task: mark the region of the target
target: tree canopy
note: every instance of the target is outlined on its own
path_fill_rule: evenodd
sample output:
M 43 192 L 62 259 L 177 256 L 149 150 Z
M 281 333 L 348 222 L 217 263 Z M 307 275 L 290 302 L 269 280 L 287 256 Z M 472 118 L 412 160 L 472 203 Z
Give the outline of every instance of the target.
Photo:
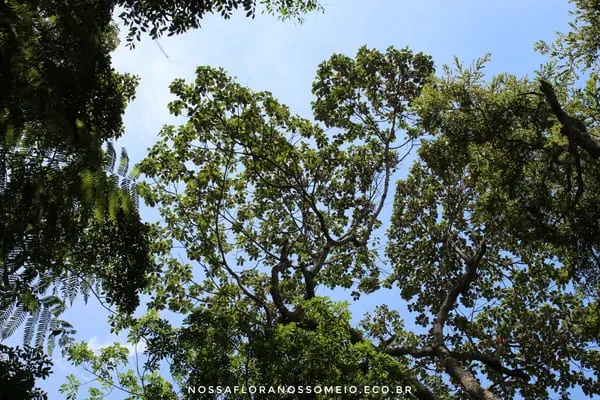
M 562 36 L 554 45 L 538 44 L 555 58 L 531 80 L 507 74 L 486 78 L 483 72 L 487 56 L 466 67 L 458 61 L 435 76 L 431 57 L 408 50 L 361 48 L 353 59 L 337 53 L 319 66 L 313 88 L 313 121 L 293 114 L 267 92 L 254 92 L 233 81 L 221 68 L 198 67 L 195 82 L 176 81 L 170 86 L 177 99 L 169 104 L 170 112 L 187 118 L 181 126 L 165 126 L 140 168 L 149 180 L 139 188 L 148 204 L 159 207 L 163 220 L 154 249 L 165 269 L 151 284 L 152 299 L 145 317 L 112 319 L 115 328 L 129 328 L 131 343 L 145 343 L 146 369 L 151 380 L 114 378 L 136 397 L 152 399 L 158 387 L 166 398 L 216 398 L 216 394 L 188 392 L 182 389 L 213 382 L 232 387 L 247 385 L 409 385 L 420 399 L 464 398 L 487 399 L 523 397 L 527 399 L 568 398 L 574 386 L 587 395 L 600 394 L 598 341 L 600 329 L 598 302 L 598 193 L 597 77 L 593 63 L 566 48 Z M 322 287 L 350 289 L 354 297 L 392 288 L 415 316 L 416 329 L 407 329 L 406 318 L 393 307 L 381 304 L 357 325 L 351 324 L 347 304 L 335 302 L 319 293 Z M 105 378 L 116 372 L 82 344 L 70 354 L 76 364 L 88 364 L 93 372 Z M 416 156 L 406 175 L 392 184 L 398 170 L 415 148 Z M 387 199 L 393 198 L 392 220 L 381 221 L 381 212 Z M 163 362 L 169 364 L 172 380 L 152 375 Z M 184 247 L 188 263 L 170 255 L 172 246 Z M 165 309 L 184 317 L 179 325 L 160 315 Z M 387 398 L 382 394 L 345 394 L 344 398 Z M 586 75 L 584 88 L 577 87 L 581 73 Z M 330 398 L 313 392 L 308 398 Z M 234 392 L 224 398 L 240 398 Z
M 593 1 L 576 0 L 572 31 L 536 47 L 550 59 L 532 78 L 503 74 L 489 77 L 484 74 L 487 55 L 467 66 L 458 61 L 435 71 L 432 57 L 407 49 L 359 49 L 354 58 L 337 53 L 319 65 L 313 87 L 312 120 L 296 115 L 266 91 L 257 92 L 240 85 L 221 68 L 198 66 L 194 81 L 175 80 L 170 88 L 176 99 L 167 106 L 172 114 L 186 119 L 180 126 L 167 125 L 139 167 L 145 181 L 133 186 L 125 152 L 118 163 L 113 145 L 101 146 L 122 133 L 121 114 L 134 93 L 135 78 L 112 71 L 109 53 L 117 43 L 109 12 L 121 5 L 131 44 L 145 32 L 154 38 L 198 27 L 204 14 L 217 12 L 227 19 L 237 7 L 254 16 L 256 1 L 90 3 L 81 10 L 52 2 L 0 3 L 3 48 L 0 76 L 14 90 L 0 98 L 2 137 L 3 270 L 2 303 L 10 307 L 0 317 L 8 322 L 7 335 L 28 315 L 26 340 L 39 319 L 41 338 L 49 325 L 68 339 L 69 322 L 48 319 L 58 315 L 76 288 L 93 278 L 120 312 L 109 318 L 114 332 L 126 331 L 131 344 L 143 347 L 144 359 L 129 370 L 129 349 L 120 343 L 93 352 L 86 343 L 65 343 L 70 360 L 98 377 L 99 386 L 89 386 L 89 398 L 96 399 L 117 387 L 131 399 L 254 398 L 253 394 L 196 392 L 199 385 L 294 387 L 295 392 L 264 394 L 264 398 L 332 398 L 331 393 L 299 392 L 299 388 L 330 386 L 408 388 L 418 399 L 570 398 L 573 387 L 588 395 L 600 395 L 600 279 L 600 186 L 598 7 Z M 47 376 L 46 360 L 35 351 L 3 349 L 6 365 L 15 369 L 24 394 L 37 397 L 32 378 Z M 324 289 L 346 289 L 355 299 L 387 289 L 386 301 L 353 324 L 348 303 L 324 296 Z M 312 1 L 273 1 L 264 3 L 267 11 L 295 17 L 320 6 Z M 133 190 L 160 212 L 162 222 L 151 226 L 139 221 Z M 75 400 L 83 384 L 71 375 L 61 391 Z M 342 398 L 388 398 L 402 393 L 345 392 Z M 150 296 L 143 315 L 132 315 L 142 289 Z M 78 57 L 83 45 L 97 49 L 88 57 Z M 381 211 L 392 201 L 391 219 Z M 411 314 L 401 315 L 399 304 L 406 304 Z M 172 251 L 183 247 L 184 260 Z M 80 28 L 76 21 L 95 21 Z
M 10 347 L 0 344 L 0 383 L 2 386 L 2 392 L 0 392 L 0 399 L 30 399 L 41 400 L 46 398 L 45 393 L 41 390 L 34 387 L 36 378 L 45 378 L 50 374 L 52 362 L 38 348 L 37 350 L 30 347 L 21 348 L 17 347 L 16 348 Z
M 0 76 L 4 90 L 0 99 L 1 162 L 0 188 L 2 219 L 0 255 L 2 260 L 2 337 L 10 335 L 27 314 L 46 308 L 42 325 L 48 324 L 48 317 L 62 307 L 60 303 L 71 300 L 80 287 L 93 285 L 97 277 L 109 299 L 126 312 L 132 312 L 138 304 L 137 291 L 144 285 L 145 275 L 151 268 L 144 226 L 139 220 L 127 186 L 119 187 L 105 172 L 109 162 L 102 150 L 103 143 L 120 136 L 123 130 L 121 118 L 127 103 L 134 95 L 136 79 L 130 75 L 115 73 L 110 64 L 110 53 L 116 46 L 116 29 L 110 22 L 110 9 L 95 2 L 74 7 L 61 3 L 36 4 L 9 1 L 2 3 L 2 60 Z M 52 304 L 60 307 L 49 308 L 39 299 L 46 294 L 55 295 L 62 288 L 63 299 Z M 117 275 L 124 272 L 130 278 L 125 282 Z M 90 24 L 78 24 L 82 20 L 89 20 Z
M 188 0 L 169 1 L 161 0 L 156 1 L 140 0 L 118 0 L 113 3 L 125 9 L 118 15 L 129 28 L 127 39 L 130 47 L 134 46 L 136 40 L 140 40 L 142 34 L 147 33 L 151 38 L 155 39 L 166 33 L 169 36 L 183 33 L 190 29 L 200 28 L 202 20 L 208 14 L 218 14 L 225 19 L 230 19 L 236 10 L 244 12 L 245 16 L 254 18 L 259 7 L 264 12 L 276 15 L 285 20 L 294 19 L 302 21 L 302 16 L 310 11 L 324 10 L 317 0 L 206 0 L 202 1 Z
M 130 27 L 129 40 L 140 39 L 140 32 L 151 26 L 150 35 L 155 38 L 164 32 L 173 34 L 197 27 L 206 13 L 219 12 L 227 19 L 234 9 L 241 7 L 253 17 L 257 1 L 172 2 L 71 0 L 67 1 L 0 1 L 0 127 L 0 307 L 0 337 L 4 340 L 24 324 L 24 342 L 51 351 L 57 338 L 63 347 L 71 343 L 74 327 L 60 318 L 61 313 L 80 295 L 97 297 L 126 315 L 132 313 L 139 304 L 139 292 L 147 286 L 149 275 L 157 269 L 149 250 L 149 226 L 141 221 L 138 214 L 135 187 L 136 171 L 130 170 L 127 154 L 124 150 L 118 160 L 111 142 L 123 134 L 122 116 L 128 102 L 134 98 L 138 78 L 113 70 L 110 53 L 118 46 L 117 28 L 111 17 L 117 6 L 123 9 L 121 17 Z M 264 1 L 267 11 L 294 18 L 319 6 L 313 1 Z M 26 358 L 34 353 L 14 353 Z M 34 384 L 28 378 L 23 384 Z

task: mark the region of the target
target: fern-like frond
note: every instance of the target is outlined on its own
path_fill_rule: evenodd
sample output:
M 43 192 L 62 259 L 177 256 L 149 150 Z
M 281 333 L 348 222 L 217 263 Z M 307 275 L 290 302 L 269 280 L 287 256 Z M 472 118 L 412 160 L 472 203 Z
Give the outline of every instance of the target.
M 54 276 L 49 272 L 40 277 L 38 282 L 35 288 L 36 293 L 40 295 L 44 294 L 47 290 L 49 288 L 54 284 L 57 282 L 57 278 Z
M 137 180 L 139 177 L 141 173 L 140 167 L 139 164 L 136 164 L 132 169 L 129 174 L 129 177 L 133 180 Z
M 39 306 L 34 312 L 29 315 L 25 324 L 24 335 L 24 345 L 30 345 L 33 337 L 34 332 L 39 322 L 41 311 Z
M 118 175 L 112 174 L 108 176 L 108 180 L 109 180 L 111 186 L 118 187 L 119 181 Z
M 56 344 L 56 339 L 57 335 L 61 332 L 59 328 L 59 320 L 55 319 L 51 319 L 48 329 L 50 333 L 48 337 L 47 344 L 47 353 L 51 355 L 52 355 L 54 349 Z
M 12 315 L 6 322 L 2 327 L 2 334 L 1 332 L 2 339 L 5 339 L 12 335 L 23 323 L 26 317 L 27 313 L 23 305 L 19 303 L 15 309 Z
M 67 336 L 67 340 L 73 340 L 73 336 L 75 331 L 72 327 L 72 325 L 65 321 L 60 319 L 51 319 L 50 323 L 48 328 L 49 334 L 47 341 L 47 353 L 52 355 L 54 349 L 56 345 L 56 341 L 57 337 L 61 336 L 62 337 Z
M 76 332 L 71 324 L 64 320 L 60 320 L 60 327 L 61 331 L 60 334 L 60 338 L 58 342 L 59 346 L 65 349 L 74 342 L 74 335 Z
M 139 211 L 139 196 L 140 198 L 138 191 L 138 184 L 134 182 L 131 186 L 131 194 L 135 209 L 138 211 Z
M 112 143 L 108 142 L 107 145 L 106 157 L 107 157 L 106 171 L 111 174 L 114 170 L 116 159 L 116 152 Z
M 120 205 L 119 193 L 115 190 L 111 190 L 108 194 L 108 212 L 109 210 L 108 216 L 109 220 L 114 223 L 116 222 Z
M 62 296 L 64 301 L 68 301 L 70 305 L 72 305 L 79 291 L 79 278 L 75 275 L 70 275 L 62 281 L 61 290 Z
M 53 308 L 54 307 L 58 305 L 62 304 L 62 300 L 58 297 L 56 295 L 52 295 L 44 298 L 40 300 L 40 303 L 45 307 Z
M 95 177 L 92 171 L 88 170 L 81 171 L 81 178 L 82 188 L 84 196 L 87 201 L 91 201 L 93 199 L 94 193 L 93 195 L 95 183 Z
M 122 190 L 129 194 L 131 194 L 130 189 L 131 191 L 131 184 L 132 182 L 130 177 L 126 177 L 124 178 L 123 178 L 120 185 Z
M 37 348 L 42 348 L 47 334 L 48 333 L 48 329 L 52 315 L 51 308 L 47 306 L 45 306 L 40 314 L 39 323 L 37 329 L 34 346 Z
M 86 283 L 88 282 L 82 282 L 81 286 L 80 287 L 80 292 L 83 298 L 85 304 L 86 302 L 86 305 L 89 299 L 90 291 L 90 286 Z
M 129 158 L 127 154 L 126 148 L 122 148 L 121 151 L 121 156 L 119 162 L 119 166 L 117 172 L 120 176 L 125 177 L 127 173 L 129 166 Z
M 15 309 L 17 306 L 17 304 L 13 302 L 6 309 L 1 312 L 0 313 L 0 327 L 4 327 L 4 326 L 8 321 L 10 317 L 14 313 Z
M 4 193 L 6 186 L 7 169 L 5 152 L 4 150 L 0 150 L 0 194 Z
M 66 305 L 64 301 L 60 300 L 62 301 L 59 302 L 51 308 L 51 311 L 55 319 L 59 317 L 62 313 L 64 313 L 66 309 Z

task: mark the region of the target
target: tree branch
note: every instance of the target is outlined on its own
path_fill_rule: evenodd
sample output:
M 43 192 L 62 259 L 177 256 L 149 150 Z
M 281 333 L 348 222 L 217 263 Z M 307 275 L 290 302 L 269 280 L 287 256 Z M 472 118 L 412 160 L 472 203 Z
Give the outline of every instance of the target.
M 399 346 L 389 349 L 383 350 L 385 353 L 395 357 L 406 356 L 404 355 L 409 355 L 416 358 L 433 357 L 435 354 L 435 350 L 432 346 L 421 347 L 421 348 L 413 346 Z
M 271 271 L 270 288 L 270 293 L 277 310 L 279 311 L 282 323 L 297 322 L 302 322 L 303 318 L 303 311 L 301 307 L 296 308 L 294 311 L 290 311 L 285 305 L 282 298 L 279 286 L 279 273 L 291 267 L 291 263 L 288 256 L 289 247 L 287 243 L 283 243 L 281 251 L 280 260 L 278 264 L 273 267 Z
M 416 398 L 420 400 L 439 400 L 439 397 L 434 394 L 430 389 L 418 380 L 419 379 L 413 378 L 415 379 L 411 379 L 411 384 L 417 391 L 413 393 Z
M 510 377 L 522 379 L 528 382 L 530 379 L 529 375 L 520 369 L 510 369 L 502 365 L 501 361 L 494 357 L 477 352 L 451 352 L 452 356 L 458 360 L 473 361 L 479 361 L 488 367 L 493 369 L 505 375 Z
M 408 355 L 418 358 L 426 357 L 435 355 L 433 347 L 429 347 L 419 348 L 411 346 L 400 346 L 390 349 L 379 350 L 389 355 L 396 357 Z M 423 384 L 415 377 L 411 379 L 411 385 L 415 388 L 416 392 L 414 394 L 415 397 L 420 400 L 436 400 L 439 398 L 430 389 Z
M 449 354 L 457 360 L 466 361 L 479 361 L 488 367 L 507 376 L 518 378 L 529 381 L 530 377 L 522 369 L 510 369 L 503 366 L 500 360 L 494 357 L 474 351 L 470 352 L 460 352 L 450 351 Z M 419 358 L 434 357 L 436 354 L 436 348 L 429 346 L 424 347 L 406 346 L 400 346 L 389 349 L 383 349 L 385 353 L 395 357 L 408 356 Z
M 442 346 L 437 349 L 441 362 L 441 364 L 449 375 L 457 381 L 472 398 L 480 400 L 496 400 L 497 396 L 489 390 L 484 388 L 472 374 L 461 367 L 456 358 L 453 357 L 449 350 Z
M 457 280 L 453 287 L 448 292 L 436 317 L 432 332 L 437 345 L 443 345 L 443 330 L 450 311 L 454 308 L 459 295 L 464 293 L 468 290 L 470 285 L 477 277 L 477 267 L 484 255 L 486 250 L 485 240 L 483 238 L 479 244 L 475 257 L 468 257 L 462 252 L 460 252 L 461 258 L 464 258 L 466 267 L 464 272 Z
M 455 307 L 459 295 L 466 293 L 472 283 L 477 277 L 477 268 L 486 252 L 485 238 L 482 238 L 473 257 L 466 257 L 465 262 L 465 271 L 458 279 L 454 285 L 448 292 L 444 300 L 436 317 L 432 331 L 434 342 L 434 353 L 448 374 L 460 384 L 469 395 L 475 399 L 484 400 L 493 400 L 498 399 L 496 395 L 487 389 L 483 388 L 474 375 L 461 367 L 458 361 L 445 345 L 443 337 L 443 330 L 449 314 Z
M 591 156 L 596 159 L 600 159 L 600 144 L 590 136 L 584 123 L 579 119 L 568 115 L 562 108 L 557 99 L 554 89 L 551 84 L 543 80 L 540 83 L 540 88 L 550 106 L 551 110 L 561 124 L 562 126 L 561 132 L 568 138 L 570 142 L 574 143 L 578 146 L 583 149 Z

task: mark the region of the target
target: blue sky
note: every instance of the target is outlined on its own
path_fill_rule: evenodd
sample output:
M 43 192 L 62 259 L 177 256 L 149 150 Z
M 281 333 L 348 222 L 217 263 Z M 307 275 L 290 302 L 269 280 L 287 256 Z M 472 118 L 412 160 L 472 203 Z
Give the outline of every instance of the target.
M 311 85 L 318 64 L 335 52 L 353 56 L 362 44 L 382 50 L 390 46 L 401 48 L 407 46 L 416 52 L 421 51 L 433 56 L 438 72 L 442 64 L 451 64 L 455 55 L 466 64 L 490 51 L 493 57 L 486 70 L 491 74 L 506 72 L 531 76 L 545 59 L 533 52 L 533 43 L 541 39 L 552 41 L 555 31 L 567 31 L 569 4 L 564 0 L 508 0 L 498 1 L 456 0 L 452 1 L 432 0 L 411 1 L 405 0 L 324 0 L 325 14 L 317 13 L 307 16 L 304 24 L 281 22 L 270 16 L 259 16 L 253 20 L 246 19 L 240 14 L 227 22 L 217 17 L 207 17 L 201 29 L 176 37 L 160 39 L 159 43 L 169 57 L 164 56 L 156 42 L 146 38 L 131 51 L 123 45 L 113 54 L 114 67 L 119 71 L 133 73 L 141 77 L 136 99 L 129 107 L 125 116 L 126 134 L 117 144 L 126 147 L 133 162 L 141 160 L 163 124 L 175 122 L 165 107 L 171 98 L 167 87 L 173 79 L 182 77 L 191 80 L 198 65 L 222 66 L 242 84 L 257 90 L 269 90 L 294 112 L 310 118 Z M 77 304 L 64 316 L 76 326 L 79 339 L 89 341 L 95 348 L 114 341 L 107 328 L 105 311 L 92 300 L 87 305 Z M 65 360 L 55 359 L 55 374 L 43 384 L 51 400 L 64 398 L 57 392 L 67 373 L 75 373 L 85 380 L 86 374 L 70 366 Z M 381 297 L 371 296 L 352 308 L 358 318 L 362 310 L 381 301 Z M 143 218 L 156 219 L 156 211 L 144 209 Z M 120 399 L 125 396 L 115 391 L 106 399 Z

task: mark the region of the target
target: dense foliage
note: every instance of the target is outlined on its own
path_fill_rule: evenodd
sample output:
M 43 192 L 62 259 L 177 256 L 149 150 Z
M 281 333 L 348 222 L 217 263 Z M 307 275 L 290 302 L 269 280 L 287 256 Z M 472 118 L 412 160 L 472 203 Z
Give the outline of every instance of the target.
M 39 350 L 34 349 L 30 347 L 20 348 L 19 347 L 13 348 L 0 344 L 0 387 L 3 389 L 0 392 L 0 399 L 4 400 L 21 399 L 46 400 L 47 396 L 42 390 L 34 388 L 35 378 L 45 378 L 49 376 L 51 370 L 52 362 Z
M 118 161 L 110 142 L 123 134 L 122 115 L 128 102 L 133 99 L 137 80 L 134 76 L 118 73 L 112 68 L 110 53 L 118 46 L 117 31 L 111 15 L 120 6 L 123 20 L 130 25 L 130 40 L 141 37 L 134 33 L 152 26 L 151 35 L 156 37 L 164 32 L 179 33 L 196 26 L 206 13 L 219 12 L 227 19 L 235 8 L 242 7 L 253 17 L 256 1 L 172 2 L 73 0 L 65 1 L 41 0 L 27 1 L 1 0 L 0 5 L 0 179 L 0 336 L 4 340 L 24 324 L 25 343 L 41 348 L 47 342 L 50 353 L 57 337 L 61 346 L 71 343 L 74 330 L 70 322 L 60 319 L 61 312 L 81 293 L 85 299 L 92 294 L 126 315 L 132 313 L 139 304 L 139 291 L 147 286 L 149 274 L 156 268 L 149 251 L 149 227 L 139 220 L 135 190 L 135 174 L 128 174 L 128 159 L 125 152 Z M 266 1 L 267 11 L 291 18 L 319 7 L 314 1 Z
M 167 1 L 163 0 L 115 0 L 116 4 L 125 9 L 119 15 L 122 20 L 129 28 L 127 40 L 130 47 L 135 46 L 135 40 L 140 40 L 142 34 L 147 33 L 154 39 L 166 33 L 169 36 L 182 33 L 190 29 L 199 28 L 202 20 L 208 14 L 218 14 L 225 19 L 230 19 L 236 10 L 242 11 L 246 17 L 254 18 L 257 11 L 257 6 L 267 13 L 277 15 L 282 19 L 296 19 L 302 22 L 302 15 L 309 12 L 323 9 L 317 0 L 206 0 L 202 1 L 190 0 Z
M 144 284 L 146 271 L 151 268 L 143 225 L 139 221 L 129 193 L 115 184 L 106 173 L 102 144 L 122 134 L 121 117 L 127 102 L 133 97 L 136 80 L 133 76 L 117 74 L 111 67 L 109 53 L 116 47 L 116 31 L 110 20 L 110 8 L 103 8 L 95 2 L 80 5 L 76 10 L 63 3 L 38 5 L 11 1 L 2 3 L 1 76 L 3 90 L 0 100 L 1 163 L 0 188 L 2 219 L 0 254 L 2 261 L 2 307 L 3 337 L 10 335 L 23 319 L 24 312 L 34 312 L 47 304 L 39 299 L 46 294 L 56 295 L 63 288 L 64 301 L 71 300 L 80 287 L 94 285 L 93 281 L 98 277 L 109 299 L 126 312 L 131 312 L 138 305 L 137 292 Z M 118 274 L 123 272 L 131 278 L 125 284 Z M 48 315 L 58 310 L 46 307 Z M 91 22 L 84 25 L 78 23 L 83 19 Z
M 11 90 L 0 95 L 2 230 L 2 320 L 6 337 L 26 318 L 26 339 L 42 343 L 49 328 L 68 345 L 72 326 L 58 318 L 66 303 L 95 282 L 119 311 L 110 321 L 115 332 L 126 330 L 140 363 L 128 370 L 130 350 L 119 343 L 94 352 L 83 342 L 69 346 L 69 359 L 97 376 L 100 387 L 89 386 L 89 397 L 95 400 L 116 387 L 133 399 L 240 398 L 240 393 L 219 395 L 188 390 L 199 385 L 312 387 L 333 385 L 409 387 L 419 399 L 570 398 L 573 387 L 588 395 L 600 394 L 600 279 L 600 183 L 598 7 L 594 1 L 576 0 L 572 31 L 537 47 L 551 58 L 532 80 L 507 74 L 485 77 L 486 56 L 467 67 L 458 62 L 435 75 L 431 57 L 408 50 L 361 48 L 353 59 L 337 53 L 319 66 L 313 88 L 313 121 L 296 115 L 267 92 L 255 92 L 239 84 L 220 68 L 198 67 L 194 82 L 173 81 L 170 113 L 187 119 L 181 126 L 165 126 L 140 168 L 147 180 L 136 188 L 149 205 L 159 208 L 163 223 L 149 227 L 138 220 L 125 152 L 117 166 L 113 146 L 102 152 L 102 144 L 122 133 L 121 114 L 134 93 L 135 78 L 111 70 L 109 53 L 117 43 L 109 14 L 119 5 L 132 42 L 147 31 L 153 38 L 197 27 L 206 13 L 218 12 L 227 19 L 237 7 L 254 16 L 254 1 L 174 2 L 88 2 L 61 2 L 0 2 L 0 78 Z M 14 369 L 26 396 L 44 396 L 33 388 L 33 379 L 48 374 L 47 362 L 37 351 L 3 348 L 2 364 Z M 394 296 L 353 325 L 347 303 L 329 300 L 324 289 L 349 291 L 354 298 L 388 289 Z M 288 18 L 319 7 L 313 1 L 270 1 L 265 8 Z M 82 385 L 73 375 L 61 389 L 70 400 L 76 398 Z M 132 316 L 141 289 L 151 296 L 144 316 Z M 388 394 L 345 393 L 344 398 L 388 398 Z M 287 398 L 326 398 L 330 395 L 288 393 Z M 405 303 L 413 315 L 400 315 L 394 305 Z M 393 213 L 387 222 L 382 211 L 393 199 Z M 407 160 L 413 160 L 406 173 L 399 175 Z M 183 259 L 173 249 L 184 248 Z
M 552 393 L 566 393 L 571 384 L 580 386 L 586 394 L 597 393 L 600 356 L 595 348 L 598 340 L 598 295 L 597 228 L 598 214 L 593 206 L 598 200 L 598 162 L 569 141 L 542 96 L 532 95 L 540 84 L 505 75 L 495 77 L 488 83 L 481 82 L 480 63 L 471 68 L 461 68 L 431 82 L 418 102 L 419 124 L 428 135 L 419 150 L 420 160 L 414 164 L 407 179 L 398 182 L 387 254 L 395 270 L 386 282 L 399 287 L 410 308 L 418 313 L 417 323 L 431 327 L 431 333 L 414 343 L 396 348 L 394 352 L 436 360 L 473 398 L 493 398 L 492 391 L 502 398 L 512 398 L 518 392 L 525 398 L 546 398 Z M 494 389 L 484 391 L 465 371 L 483 373 Z M 449 361 L 462 363 L 462 371 Z
M 122 374 L 116 378 L 118 383 L 139 398 L 155 398 L 154 392 L 172 398 L 193 396 L 182 389 L 213 382 L 225 385 L 411 385 L 417 398 L 569 398 L 573 386 L 590 395 L 599 393 L 598 242 L 599 201 L 598 82 L 593 33 L 598 25 L 591 3 L 577 2 L 579 19 L 571 32 L 551 44 L 539 43 L 538 48 L 552 57 L 534 81 L 505 74 L 485 79 L 486 56 L 467 68 L 458 62 L 435 77 L 429 56 L 390 48 L 384 53 L 362 47 L 354 59 L 336 54 L 320 65 L 313 88 L 315 123 L 294 115 L 267 92 L 252 92 L 233 81 L 222 70 L 201 66 L 193 83 L 177 80 L 170 86 L 177 99 L 169 105 L 171 113 L 188 117 L 183 126 L 166 126 L 141 168 L 152 183 L 143 185 L 141 193 L 149 204 L 158 207 L 164 219 L 153 248 L 166 268 L 153 280 L 148 314 L 140 318 L 114 318 L 115 328 L 129 328 L 131 343 L 144 343 L 149 384 Z M 346 304 L 333 302 L 321 295 L 321 287 L 349 289 L 355 297 L 387 288 L 398 291 L 398 302 L 405 301 L 422 329 L 406 330 L 402 316 L 393 308 L 381 305 L 358 326 L 351 325 Z M 378 237 L 381 211 L 393 188 L 391 178 L 416 144 L 416 158 L 406 176 L 396 182 L 393 214 L 385 238 Z M 83 343 L 70 354 L 76 363 L 89 364 L 93 372 L 108 378 L 119 362 L 101 364 Z M 172 381 L 154 375 L 164 361 L 170 366 Z M 184 247 L 189 264 L 169 254 L 173 246 Z M 182 315 L 183 324 L 174 324 L 160 314 L 166 310 Z M 380 240 L 385 239 L 386 275 L 380 258 Z
M 112 323 L 131 327 L 131 340 L 145 342 L 148 359 L 144 367 L 153 372 L 166 359 L 177 382 L 182 386 L 210 382 L 233 385 L 284 384 L 307 385 L 335 383 L 417 385 L 405 362 L 380 352 L 351 325 L 347 307 L 317 295 L 317 286 L 356 288 L 356 293 L 378 289 L 378 274 L 371 232 L 381 224 L 378 219 L 390 187 L 390 179 L 400 159 L 410 150 L 410 142 L 392 149 L 407 124 L 408 109 L 433 69 L 429 56 L 391 49 L 384 53 L 362 48 L 355 60 L 338 54 L 321 65 L 314 89 L 320 96 L 315 104 L 316 116 L 338 132 L 329 136 L 321 126 L 292 114 L 267 92 L 255 93 L 231 80 L 221 69 L 198 67 L 196 81 L 190 84 L 178 79 L 170 88 L 179 98 L 169 105 L 174 115 L 187 114 L 189 122 L 179 127 L 166 126 L 161 132 L 162 140 L 153 147 L 140 169 L 157 184 L 141 186 L 140 191 L 150 204 L 159 204 L 165 224 L 157 234 L 156 250 L 165 250 L 160 263 L 167 268 L 153 280 L 149 315 L 139 319 L 117 318 Z M 100 375 L 107 373 L 83 345 L 70 353 L 76 363 L 90 363 L 91 370 Z M 187 257 L 201 267 L 196 269 L 171 257 L 169 251 L 174 241 L 186 248 Z M 153 398 L 139 382 L 119 375 L 118 382 L 141 397 Z M 164 308 L 185 315 L 183 326 L 175 327 L 158 313 Z

